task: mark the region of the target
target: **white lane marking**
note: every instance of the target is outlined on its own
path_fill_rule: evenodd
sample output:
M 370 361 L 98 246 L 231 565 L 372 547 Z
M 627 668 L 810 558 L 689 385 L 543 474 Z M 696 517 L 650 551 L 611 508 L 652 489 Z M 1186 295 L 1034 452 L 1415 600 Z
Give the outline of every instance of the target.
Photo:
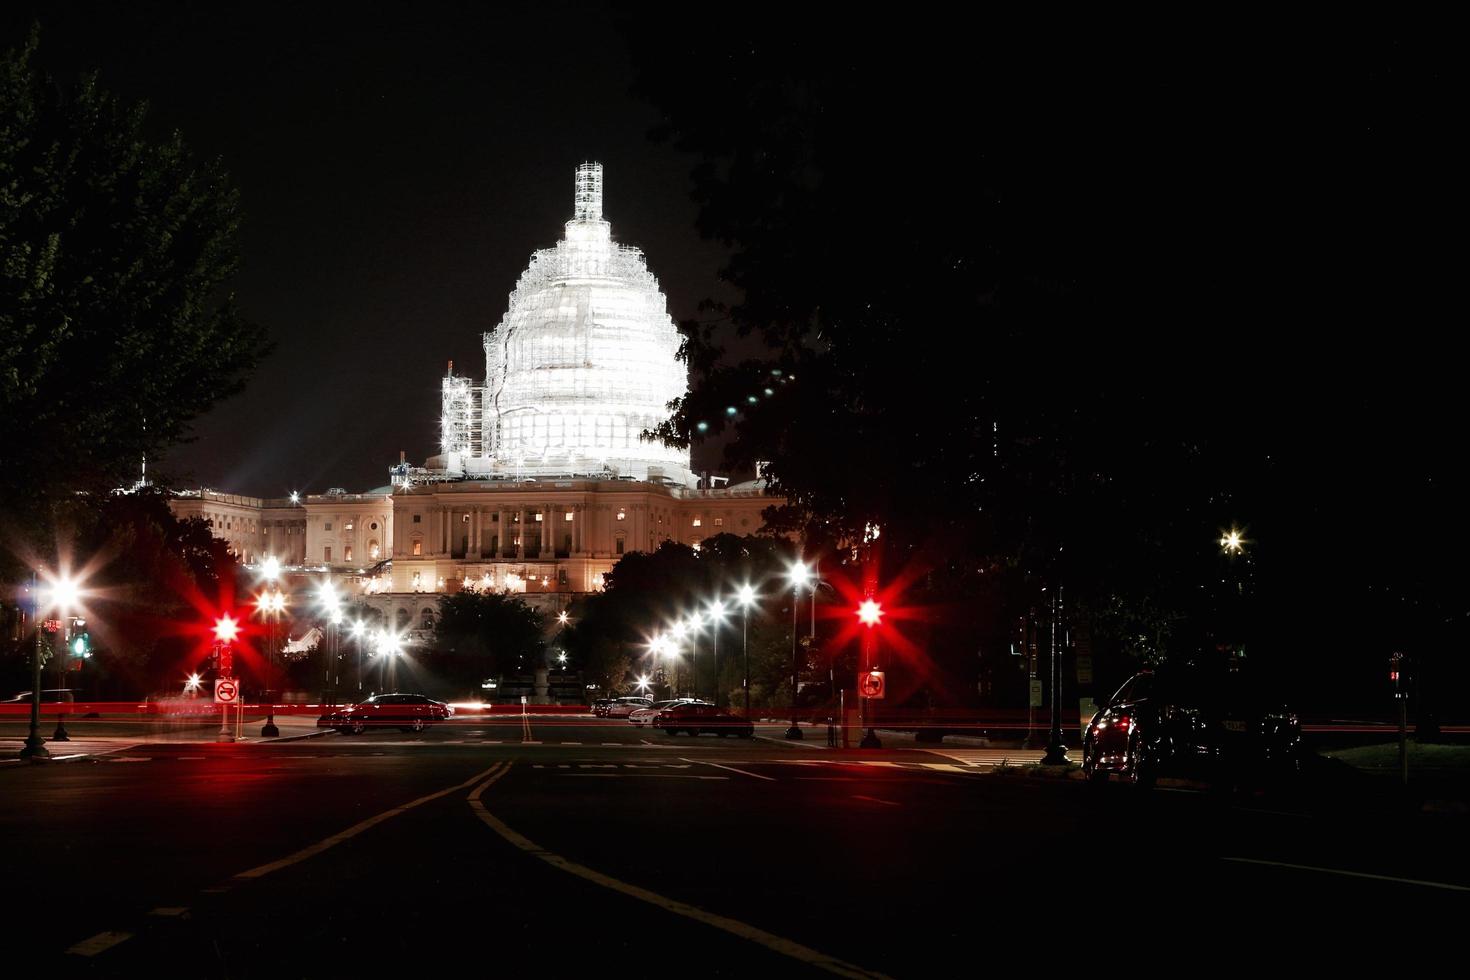
M 148 915 L 159 917 L 181 917 L 188 912 L 188 907 L 159 907 L 151 910 Z
M 853 798 L 893 806 L 901 806 L 900 803 L 885 800 L 869 796 L 854 794 Z
M 1283 868 L 1375 880 L 1455 891 L 1470 892 L 1470 887 L 1448 883 L 1381 875 L 1335 868 L 1321 867 L 1240 857 L 1221 856 L 1219 860 L 1231 862 Z
M 627 896 L 753 942 L 803 963 L 841 976 L 863 980 L 870 978 L 887 979 L 885 975 L 852 964 L 732 918 L 716 914 L 611 877 L 546 850 L 513 830 L 489 812 L 481 800 L 482 793 L 503 775 L 503 771 L 479 784 L 469 795 L 468 802 L 479 818 L 503 839 L 520 850 L 566 872 Z
M 109 757 L 108 761 L 120 763 L 143 762 L 152 761 L 152 757 L 122 756 Z
M 65 953 L 89 957 L 95 956 L 131 938 L 132 933 L 117 931 L 103 931 L 68 948 Z
M 461 783 L 419 798 L 401 806 L 392 808 L 360 822 L 341 832 L 300 850 L 282 859 L 251 869 L 233 876 L 238 879 L 255 879 L 303 861 L 355 836 L 372 827 L 410 809 L 470 786 L 509 764 L 501 762 Z
M 773 777 L 769 777 L 733 767 L 711 762 L 700 760 L 692 760 L 685 758 L 680 761 L 699 764 L 700 763 L 712 766 L 755 778 L 768 781 L 776 781 Z
M 564 741 L 559 744 L 564 745 L 581 745 L 585 743 L 579 741 Z
M 178 756 L 177 761 L 202 761 L 208 758 L 204 756 Z

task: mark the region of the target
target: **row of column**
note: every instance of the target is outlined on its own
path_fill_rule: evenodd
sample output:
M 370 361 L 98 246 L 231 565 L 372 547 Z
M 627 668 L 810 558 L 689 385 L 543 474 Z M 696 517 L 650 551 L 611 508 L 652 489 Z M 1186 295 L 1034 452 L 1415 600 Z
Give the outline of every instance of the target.
M 479 558 L 494 537 L 495 553 L 490 557 L 501 558 L 507 549 L 507 536 L 512 534 L 519 538 L 515 545 L 515 560 L 553 558 L 564 536 L 571 534 L 570 553 L 576 555 L 586 552 L 586 510 L 583 504 L 575 504 L 571 506 L 573 521 L 565 521 L 565 509 L 542 509 L 543 519 L 540 523 L 540 550 L 535 554 L 528 555 L 525 550 L 527 529 L 535 525 L 535 507 L 504 508 L 458 507 L 444 506 L 439 509 L 439 539 L 435 550 L 438 555 L 452 556 L 461 536 L 468 536 L 466 557 Z M 499 515 L 496 521 L 485 520 L 488 514 Z M 511 515 L 519 515 L 519 522 L 510 521 Z M 467 511 L 471 520 L 465 522 L 462 517 Z

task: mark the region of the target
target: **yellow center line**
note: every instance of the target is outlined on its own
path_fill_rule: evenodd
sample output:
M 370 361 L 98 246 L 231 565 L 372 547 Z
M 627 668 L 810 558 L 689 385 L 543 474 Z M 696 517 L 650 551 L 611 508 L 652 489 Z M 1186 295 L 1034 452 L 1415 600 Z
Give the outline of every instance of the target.
M 738 920 L 710 912 L 611 877 L 549 851 L 513 830 L 489 812 L 481 800 L 482 793 L 507 773 L 509 766 L 486 779 L 469 794 L 468 802 L 479 818 L 508 843 L 556 868 L 632 898 L 721 930 L 813 967 L 858 980 L 887 979 L 885 974 L 863 968 Z

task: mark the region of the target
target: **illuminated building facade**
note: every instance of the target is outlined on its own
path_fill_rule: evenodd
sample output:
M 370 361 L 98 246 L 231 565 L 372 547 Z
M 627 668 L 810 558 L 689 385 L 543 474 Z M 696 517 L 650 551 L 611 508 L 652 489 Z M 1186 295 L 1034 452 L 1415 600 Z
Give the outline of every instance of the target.
M 574 214 L 560 243 L 534 253 L 497 327 L 485 335 L 486 381 L 483 386 L 451 373 L 441 382 L 441 451 L 418 468 L 399 458 L 389 485 L 358 494 L 340 490 L 270 502 L 205 490 L 177 495 L 171 504 L 177 517 L 203 516 L 248 564 L 274 554 L 284 564 L 343 578 L 401 628 L 430 626 L 439 595 L 469 588 L 513 592 L 547 611 L 561 611 L 577 595 L 595 591 L 621 555 L 673 541 L 693 545 L 719 533 L 754 534 L 763 524 L 761 512 L 773 503 L 760 481 L 711 489 L 695 488 L 687 453 L 640 437 L 668 417 L 667 403 L 685 393 L 688 374 L 676 356 L 680 338 L 641 251 L 615 243 L 602 213 L 602 168 L 585 163 L 576 170 Z

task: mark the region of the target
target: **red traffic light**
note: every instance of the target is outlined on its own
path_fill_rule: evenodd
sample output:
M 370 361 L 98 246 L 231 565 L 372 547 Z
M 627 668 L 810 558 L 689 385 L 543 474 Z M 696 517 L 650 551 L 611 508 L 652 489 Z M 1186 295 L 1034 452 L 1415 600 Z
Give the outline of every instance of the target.
M 882 605 L 873 599 L 867 599 L 860 604 L 857 610 L 857 615 L 861 623 L 869 627 L 878 625 L 883 615 Z
M 239 626 L 237 621 L 228 614 L 217 617 L 213 630 L 216 638 L 219 642 L 227 644 L 235 641 L 239 634 Z

